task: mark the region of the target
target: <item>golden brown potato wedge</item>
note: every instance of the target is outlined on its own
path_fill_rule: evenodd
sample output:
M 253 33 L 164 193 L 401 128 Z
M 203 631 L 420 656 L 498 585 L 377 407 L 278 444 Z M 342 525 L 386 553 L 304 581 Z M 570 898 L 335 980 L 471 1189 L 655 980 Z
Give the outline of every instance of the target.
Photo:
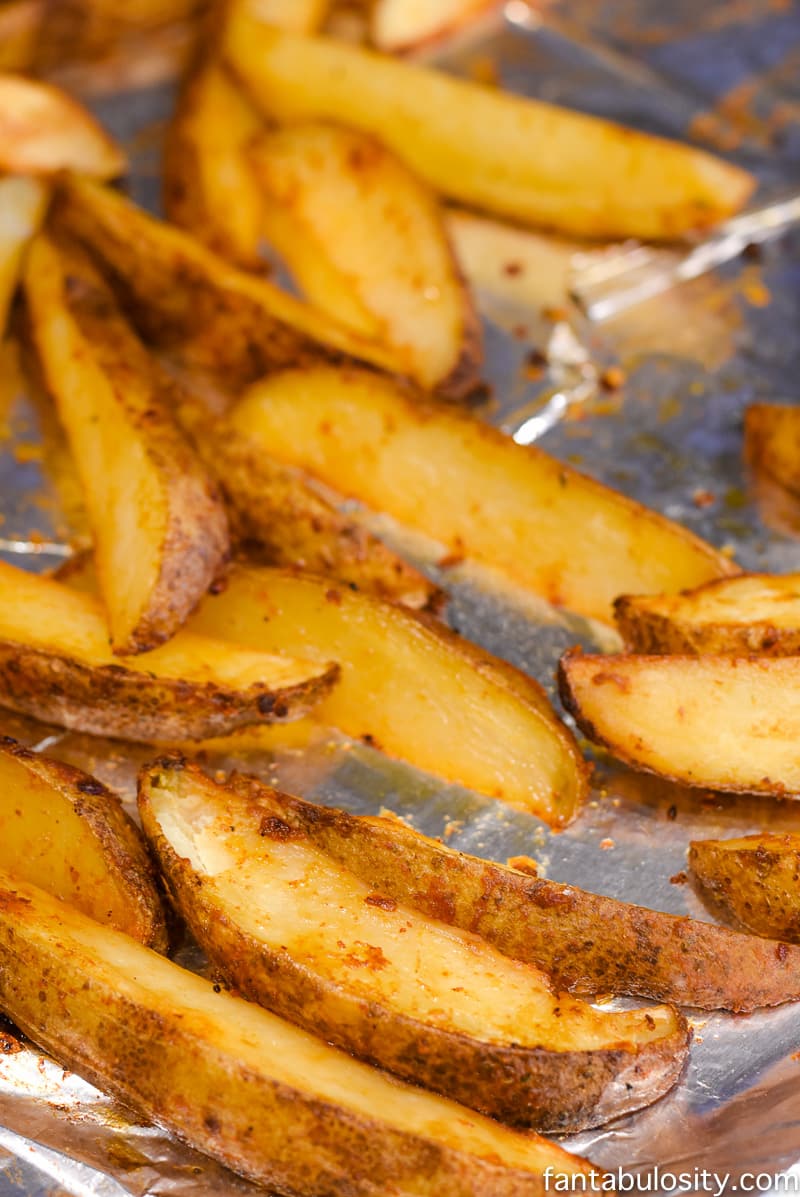
M 100 925 L 34 887 L 0 874 L 0 1008 L 31 1038 L 67 1068 L 82 1075 L 141 1114 L 164 1125 L 188 1143 L 274 1191 L 312 1197 L 344 1192 L 360 1197 L 393 1190 L 434 1197 L 538 1197 L 545 1193 L 544 1170 L 567 1175 L 593 1172 L 591 1165 L 540 1136 L 515 1132 L 444 1099 L 393 1080 L 253 1004 L 224 992 L 124 935 Z
M 169 397 L 159 385 L 150 357 L 117 308 L 113 296 L 84 253 L 40 235 L 28 254 L 24 281 L 30 328 L 47 389 L 53 398 L 77 466 L 93 535 L 100 591 L 107 610 L 114 653 L 127 654 L 151 650 L 171 637 L 182 624 L 219 572 L 230 550 L 225 508 L 208 475 L 177 426 Z
M 363 335 L 389 344 L 404 364 L 403 372 L 427 389 L 459 397 L 475 388 L 482 356 L 481 331 L 474 305 L 459 271 L 436 196 L 389 150 L 371 135 L 323 122 L 307 122 L 265 132 L 253 148 L 252 161 L 264 194 L 263 215 L 265 236 L 282 257 L 307 299 L 330 316 L 342 320 Z
M 207 597 L 189 625 L 197 632 L 267 652 L 286 652 L 316 660 L 336 660 L 342 669 L 339 684 L 315 714 L 315 719 L 430 773 L 533 813 L 556 827 L 566 824 L 577 813 L 587 793 L 587 768 L 572 734 L 556 716 L 542 688 L 531 678 L 454 634 L 434 620 L 319 578 L 282 571 L 240 567 L 232 571 L 222 592 Z
M 585 655 L 569 652 L 562 660 L 559 672 L 562 701 L 586 736 L 629 765 L 685 784 L 735 792 L 782 794 L 800 793 L 800 658 L 694 656 Z
M 352 356 L 394 371 L 402 368 L 387 348 L 360 337 L 264 279 L 240 271 L 206 249 L 184 231 L 156 220 L 119 194 L 92 181 L 74 177 L 63 181 L 57 212 L 59 226 L 85 244 L 114 280 L 128 313 L 146 339 L 165 349 L 182 347 L 195 363 L 213 372 L 232 390 L 279 366 Z
M 395 817 L 363 817 L 282 795 L 280 816 L 293 833 L 307 838 L 367 884 L 371 891 L 420 911 L 432 918 L 478 935 L 508 956 L 537 965 L 550 975 L 556 985 L 578 994 L 623 993 L 694 1007 L 744 1012 L 797 999 L 800 995 L 800 948 L 754 937 L 711 924 L 644 908 L 461 853 L 417 832 Z M 253 801 L 261 801 L 262 783 L 253 782 Z M 251 784 L 245 777 L 232 782 L 241 790 Z
M 0 171 L 21 174 L 50 175 L 62 170 L 69 170 L 103 179 L 111 179 L 123 174 L 127 160 L 120 148 L 85 109 L 62 90 L 52 85 L 17 75 L 2 73 L 0 77 Z
M 391 380 L 352 368 L 320 367 L 277 372 L 251 388 L 230 414 L 231 423 L 276 458 L 305 470 L 328 485 L 443 543 L 448 551 L 495 568 L 510 580 L 555 604 L 608 623 L 614 598 L 621 593 L 679 590 L 736 571 L 730 561 L 682 527 L 577 472 L 534 447 L 521 446 L 468 413 L 409 394 Z
M 690 871 L 713 901 L 716 908 L 758 936 L 800 943 L 800 834 L 763 833 L 729 840 L 703 840 L 690 842 L 688 858 Z
M 418 176 L 449 198 L 520 221 L 590 237 L 673 238 L 689 230 L 711 226 L 739 209 L 753 190 L 754 177 L 734 166 L 689 146 L 653 137 L 601 119 L 500 91 L 330 39 L 297 35 L 273 29 L 246 12 L 234 10 L 226 27 L 225 54 L 255 102 L 268 117 L 287 122 L 322 118 L 371 133 L 397 153 Z
M 8 0 L 0 6 L 0 72 L 26 72 L 34 67 L 36 59 L 36 52 L 46 8 L 46 0 Z
M 594 1126 L 653 1102 L 673 1085 L 685 1061 L 689 1038 L 687 1022 L 669 1006 L 617 1013 L 597 1010 L 580 1000 L 554 990 L 544 972 L 510 958 L 472 934 L 450 927 L 374 890 L 283 820 L 284 796 L 253 781 L 217 785 L 184 761 L 167 759 L 142 772 L 139 788 L 139 812 L 176 906 L 223 976 L 241 993 L 356 1056 L 513 1125 L 563 1133 Z
M 0 178 L 0 341 L 4 336 L 9 311 L 21 274 L 25 251 L 39 228 L 45 213 L 49 196 L 48 188 L 41 180 L 23 176 L 8 176 Z
M 614 602 L 617 625 L 630 651 L 648 654 L 715 654 L 781 656 L 800 654 L 800 575 L 745 574 L 737 577 L 716 580 L 680 595 L 622 596 Z
M 491 9 L 500 7 L 500 0 L 375 0 L 370 16 L 370 34 L 372 42 L 380 49 L 387 52 L 401 52 L 414 49 L 424 44 L 452 34 L 465 24 Z
M 154 871 L 138 828 L 123 809 L 117 796 L 97 779 L 74 767 L 31 751 L 5 735 L 0 738 L 0 867 L 19 880 L 35 885 L 101 923 L 107 924 L 158 950 L 166 950 L 167 940 L 164 914 L 155 885 Z
M 258 269 L 264 265 L 260 253 L 264 204 L 261 190 L 248 155 L 249 146 L 264 124 L 232 78 L 212 59 L 192 71 L 182 90 L 167 131 L 163 160 L 163 187 L 164 209 L 169 220 L 192 233 L 200 242 L 227 259 L 247 269 Z
M 794 405 L 758 403 L 750 406 L 745 414 L 744 455 L 754 493 L 762 520 L 770 528 L 795 536 L 800 535 L 800 475 L 797 470 L 800 459 L 800 408 Z
M 48 578 L 36 576 L 0 561 L 0 706 L 83 732 L 154 743 L 215 736 L 252 723 L 269 722 L 301 715 L 331 687 L 337 676 L 337 668 L 251 650 L 181 631 L 158 649 L 119 662 L 108 649 L 108 628 L 97 600 Z
M 175 398 L 177 418 L 189 434 L 204 464 L 215 479 L 225 499 L 232 538 L 241 556 L 261 564 L 297 568 L 341 581 L 354 588 L 417 609 L 439 612 L 447 599 L 444 592 L 351 516 L 343 514 L 315 490 L 300 472 L 273 459 L 224 417 L 215 417 L 185 374 L 176 381 Z

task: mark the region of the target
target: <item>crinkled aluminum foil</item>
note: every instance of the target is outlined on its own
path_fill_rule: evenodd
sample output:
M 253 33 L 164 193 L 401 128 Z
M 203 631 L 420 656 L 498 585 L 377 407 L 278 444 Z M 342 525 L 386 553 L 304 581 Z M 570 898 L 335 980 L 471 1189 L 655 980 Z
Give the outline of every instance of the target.
M 731 549 L 746 568 L 800 570 L 799 541 L 766 528 L 747 490 L 740 457 L 743 409 L 753 400 L 795 401 L 800 395 L 800 235 L 790 235 L 729 267 L 641 305 L 600 326 L 591 326 L 565 305 L 565 280 L 575 246 L 454 214 L 452 223 L 486 315 L 490 418 L 514 432 L 524 423 L 548 450 Z M 518 2 L 510 2 L 494 26 L 437 53 L 445 67 L 666 134 L 710 140 L 759 174 L 764 199 L 800 188 L 800 6 L 781 0 L 672 0 L 573 0 L 540 16 Z M 322 735 L 307 750 L 209 762 L 254 772 L 307 797 L 369 814 L 388 808 L 456 847 L 500 861 L 520 852 L 535 857 L 547 876 L 667 911 L 712 918 L 690 886 L 669 880 L 683 869 L 688 839 L 766 830 L 800 830 L 797 802 L 693 792 L 600 760 L 592 802 L 569 830 L 555 836 L 534 819 L 412 771 L 361 745 Z M 729 1174 L 729 1192 L 743 1173 L 800 1173 L 800 1005 L 746 1017 L 699 1015 L 687 1074 L 671 1094 L 647 1111 L 564 1141 L 605 1167 L 635 1172 L 708 1170 Z M 114 1102 L 16 1040 L 0 1034 L 0 1189 L 2 1196 L 216 1193 L 253 1188 L 156 1129 L 137 1125 Z M 33 569 L 51 567 L 66 552 L 65 513 L 75 504 L 58 470 L 59 442 L 46 415 L 18 395 L 10 357 L 0 368 L 0 421 L 9 433 L 0 446 L 0 548 Z M 460 630 L 551 686 L 558 655 L 576 641 L 593 644 L 592 629 L 489 587 L 461 566 L 441 577 L 453 596 L 448 618 Z M 152 127 L 169 112 L 170 87 L 95 99 L 99 114 L 138 154 L 132 191 L 139 201 L 157 206 L 157 146 Z M 68 734 L 9 715 L 2 729 L 94 772 L 131 799 L 135 771 L 149 751 Z M 621 365 L 628 378 L 621 390 L 603 390 L 601 374 L 611 364 Z M 57 486 L 45 481 L 41 456 L 56 467 Z

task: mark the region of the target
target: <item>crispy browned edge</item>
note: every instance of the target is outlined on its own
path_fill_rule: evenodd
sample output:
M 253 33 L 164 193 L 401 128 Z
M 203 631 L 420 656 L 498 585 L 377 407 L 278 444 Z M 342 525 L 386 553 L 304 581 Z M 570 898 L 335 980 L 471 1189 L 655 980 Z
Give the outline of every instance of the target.
M 769 833 L 741 837 L 747 844 L 728 849 L 723 840 L 691 840 L 688 853 L 688 862 L 690 873 L 710 902 L 712 909 L 757 935 L 768 937 L 779 934 L 791 943 L 800 944 L 800 836 Z M 791 879 L 781 878 L 777 885 L 769 879 L 774 869 L 791 861 Z
M 331 665 L 303 682 L 277 690 L 258 682 L 241 691 L 214 683 L 162 677 L 116 664 L 94 665 L 39 647 L 0 639 L 0 705 L 69 729 L 108 737 L 148 743 L 173 739 L 197 740 L 225 734 L 249 724 L 281 721 L 304 714 L 331 689 L 338 675 L 338 666 Z
M 386 1124 L 378 1110 L 372 1119 L 241 1066 L 218 1048 L 209 1049 L 193 1024 L 186 1026 L 169 1010 L 150 1010 L 82 971 L 68 953 L 43 952 L 27 942 L 24 925 L 32 918 L 29 901 L 0 881 L 0 1006 L 25 1034 L 69 1068 L 146 1117 L 165 1126 L 178 1137 L 241 1174 L 286 1194 L 350 1194 L 354 1197 L 371 1197 L 407 1182 L 423 1197 L 542 1197 L 548 1191 L 541 1175 L 505 1166 L 494 1158 L 482 1158 Z M 81 1016 L 64 1019 L 64 1002 L 68 997 Z M 191 1100 L 172 1100 L 182 1082 L 191 1093 Z M 595 1171 L 587 1161 L 573 1156 L 576 1170 Z M 557 1163 L 561 1149 L 553 1143 L 553 1158 Z M 176 1005 L 180 1014 L 180 994 L 176 991 Z
M 566 1051 L 487 1042 L 466 1034 L 433 1027 L 377 1001 L 370 1002 L 368 1018 L 364 1016 L 364 1002 L 341 985 L 320 977 L 298 957 L 270 949 L 223 914 L 188 862 L 176 853 L 153 817 L 150 796 L 154 788 L 187 784 L 227 793 L 230 787 L 211 781 L 196 767 L 171 756 L 143 769 L 139 781 L 139 808 L 145 833 L 158 859 L 171 900 L 223 976 L 243 994 L 348 1052 L 509 1124 L 542 1131 L 567 1132 L 593 1127 L 654 1102 L 676 1082 L 685 1060 L 691 1032 L 677 1011 L 674 1033 L 640 1047 L 622 1041 L 598 1050 Z M 278 839 L 311 837 L 281 819 L 285 797 L 267 787 L 242 786 L 240 778 L 231 783 L 234 792 L 246 802 L 249 816 L 262 835 Z
M 746 1012 L 800 998 L 800 948 L 646 908 L 540 878 L 455 851 L 393 819 L 359 816 L 281 795 L 281 819 L 303 833 L 379 892 L 440 920 L 480 935 L 507 955 L 533 963 L 548 972 L 557 986 L 579 994 L 614 993 L 645 997 L 700 1008 Z M 231 781 L 258 801 L 262 787 L 255 779 L 234 776 Z
M 272 459 L 225 418 L 212 416 L 200 399 L 192 394 L 189 385 L 182 379 L 177 382 L 176 409 L 179 420 L 192 439 L 198 453 L 218 483 L 226 502 L 231 533 L 241 555 L 259 564 L 299 568 L 338 580 L 356 589 L 416 609 L 439 613 L 448 599 L 444 592 L 362 525 L 339 512 L 308 485 L 299 472 Z
M 649 609 L 649 596 L 625 595 L 616 599 L 614 605 L 615 621 L 629 651 L 642 654 L 697 655 L 712 654 L 779 656 L 800 654 L 800 621 L 797 629 L 777 627 L 768 621 L 743 622 L 723 621 L 697 623 L 678 614 L 672 616 Z M 730 584 L 731 578 L 715 579 L 689 591 L 682 591 L 683 595 L 699 596 Z M 737 577 L 753 576 L 744 574 Z
M 148 353 L 118 309 L 111 292 L 83 250 L 63 239 L 56 244 L 65 264 L 65 302 L 100 367 L 119 396 L 121 405 L 145 444 L 147 454 L 164 481 L 168 512 L 157 580 L 138 623 L 124 643 L 113 645 L 114 653 L 127 654 L 148 651 L 165 642 L 181 627 L 221 570 L 231 551 L 225 506 L 207 470 L 175 422 L 170 397 Z M 150 381 L 151 391 L 146 409 L 135 410 L 125 403 L 126 379 L 133 372 Z M 43 377 L 51 393 L 58 387 L 58 380 L 48 378 L 46 363 L 40 354 L 39 361 Z M 36 344 L 36 324 L 30 317 L 25 327 Z
M 61 794 L 78 816 L 86 822 L 99 845 L 117 884 L 125 891 L 129 905 L 129 920 L 117 927 L 159 952 L 166 952 L 168 944 L 165 916 L 156 885 L 156 872 L 140 830 L 124 810 L 118 796 L 103 783 L 84 771 L 50 757 L 33 752 L 10 736 L 0 735 L 0 754 L 10 757 L 49 788 Z M 47 888 L 46 877 L 42 887 Z

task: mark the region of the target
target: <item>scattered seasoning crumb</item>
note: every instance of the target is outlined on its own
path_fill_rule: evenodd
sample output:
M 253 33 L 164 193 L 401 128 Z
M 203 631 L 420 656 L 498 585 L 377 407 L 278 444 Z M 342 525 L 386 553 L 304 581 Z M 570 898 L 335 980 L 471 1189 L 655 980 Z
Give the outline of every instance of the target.
M 612 391 L 620 389 L 627 380 L 627 376 L 624 370 L 618 366 L 612 366 L 606 368 L 601 372 L 599 381 L 601 385 L 605 390 Z
M 18 443 L 14 448 L 13 453 L 15 459 L 18 464 L 40 463 L 43 459 L 43 447 L 40 443 L 27 442 L 23 441 Z
M 448 820 L 443 830 L 443 836 L 445 840 L 447 840 L 462 830 L 464 825 L 464 820 Z
M 565 322 L 568 318 L 568 312 L 566 308 L 558 306 L 547 306 L 542 309 L 542 317 L 549 322 L 556 323 Z
M 510 329 L 512 337 L 518 340 L 526 340 L 529 334 L 529 330 L 527 326 L 523 324 L 516 324 Z
M 519 872 L 530 875 L 534 877 L 538 877 L 539 873 L 537 862 L 527 855 L 518 855 L 507 858 L 507 866 Z
M 677 818 L 678 811 L 677 806 L 673 804 L 667 809 L 666 816 L 668 820 L 673 821 Z
M 674 885 L 682 885 L 687 883 L 688 877 L 685 871 L 680 871 L 670 877 L 670 883 Z
M 517 261 L 512 261 L 504 263 L 503 271 L 507 276 L 512 277 L 518 276 L 524 272 L 524 268 L 523 264 Z
M 711 506 L 716 500 L 715 494 L 710 490 L 702 488 L 697 488 L 692 495 L 692 501 L 695 507 L 702 509 Z
M 605 850 L 613 849 L 615 846 L 615 842 L 611 837 L 607 837 L 601 840 L 599 845 L 600 849 Z

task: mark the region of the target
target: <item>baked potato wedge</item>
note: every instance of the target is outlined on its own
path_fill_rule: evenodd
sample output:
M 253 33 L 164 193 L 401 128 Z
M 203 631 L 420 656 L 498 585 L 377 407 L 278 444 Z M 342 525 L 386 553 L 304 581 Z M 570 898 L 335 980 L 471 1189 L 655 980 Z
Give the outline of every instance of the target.
M 559 666 L 561 700 L 586 736 L 626 764 L 684 784 L 725 791 L 782 795 L 800 793 L 800 657 L 588 655 L 567 652 Z
M 717 909 L 754 934 L 795 944 L 800 943 L 800 835 L 788 833 L 762 833 L 728 840 L 700 840 L 690 842 L 688 858 L 690 872 Z
M 65 92 L 56 86 L 16 74 L 0 73 L 0 172 L 30 175 L 51 175 L 65 169 L 102 179 L 112 179 L 124 173 L 127 162 L 122 150 L 86 110 Z
M 622 596 L 614 604 L 617 625 L 629 651 L 647 654 L 714 654 L 784 656 L 800 654 L 800 575 L 744 574 L 736 577 L 716 580 L 680 595 Z
M 470 933 L 455 929 L 378 893 L 282 818 L 284 796 L 251 780 L 222 785 L 209 780 L 197 767 L 169 758 L 143 771 L 139 785 L 139 815 L 176 907 L 225 979 L 243 994 L 348 1052 L 509 1124 L 563 1133 L 595 1126 L 653 1102 L 673 1085 L 684 1064 L 690 1038 L 685 1020 L 670 1006 L 623 1012 L 602 1011 L 554 989 L 542 971 L 512 959 Z
M 31 333 L 46 386 L 55 403 L 77 467 L 92 530 L 100 591 L 108 614 L 113 652 L 128 654 L 151 650 L 172 637 L 210 586 L 230 552 L 225 507 L 210 478 L 179 429 L 149 355 L 119 311 L 112 294 L 84 252 L 39 235 L 27 256 L 24 284 Z
M 49 196 L 47 185 L 41 180 L 24 176 L 0 176 L 0 342 L 4 336 L 11 304 L 21 275 L 25 251 L 39 228 L 44 217 Z
M 493 8 L 500 8 L 500 0 L 375 0 L 370 13 L 370 39 L 380 50 L 387 52 L 401 52 L 416 49 L 423 45 L 454 33 L 462 26 Z
M 181 631 L 160 648 L 120 661 L 109 651 L 107 627 L 99 601 L 53 580 L 32 574 L 0 561 L 0 705 L 75 730 L 129 740 L 158 743 L 201 739 L 229 732 L 252 723 L 269 722 L 301 716 L 334 684 L 338 668 L 255 651 Z
M 197 632 L 264 652 L 286 652 L 317 661 L 337 660 L 341 670 L 339 683 L 315 713 L 315 719 L 430 773 L 532 813 L 554 826 L 564 826 L 578 811 L 587 794 L 587 767 L 571 732 L 558 720 L 541 687 L 531 678 L 456 635 L 430 618 L 319 578 L 275 570 L 240 567 L 232 570 L 222 591 L 206 598 L 188 625 Z
M 460 202 L 519 221 L 587 237 L 674 238 L 690 230 L 709 227 L 740 209 L 753 190 L 754 178 L 746 172 L 696 148 L 644 134 L 598 118 L 498 90 L 331 39 L 298 35 L 274 29 L 242 9 L 233 9 L 227 22 L 223 53 L 265 116 L 285 123 L 322 118 L 372 134 L 403 159 L 413 172 L 440 193 Z M 540 146 L 556 147 L 550 153 L 537 152 Z
M 480 937 L 509 957 L 536 965 L 549 975 L 556 987 L 578 994 L 626 994 L 704 1009 L 721 1009 L 742 1013 L 800 998 L 800 948 L 642 907 L 455 851 L 436 839 L 422 835 L 396 817 L 365 817 L 318 805 L 293 796 L 280 795 L 280 819 L 291 829 L 287 835 L 308 839 L 380 895 Z M 228 783 L 243 791 L 251 784 L 253 801 L 261 801 L 262 784 L 239 776 Z
M 278 371 L 249 389 L 228 416 L 234 427 L 276 458 L 306 471 L 342 494 L 351 496 L 446 545 L 446 551 L 494 568 L 513 583 L 580 614 L 611 623 L 611 603 L 620 593 L 679 590 L 735 571 L 729 560 L 680 526 L 566 466 L 535 447 L 523 446 L 456 407 L 409 394 L 391 380 L 353 368 L 321 367 Z
M 354 357 L 393 371 L 403 368 L 388 349 L 355 334 L 269 282 L 239 270 L 213 254 L 184 231 L 153 218 L 119 194 L 88 179 L 70 178 L 63 181 L 55 214 L 59 227 L 85 245 L 115 282 L 127 313 L 144 337 L 162 349 L 182 350 L 193 363 L 214 373 L 232 391 L 274 368 L 319 360 Z
M 264 265 L 260 252 L 264 203 L 260 187 L 248 155 L 251 143 L 264 125 L 236 82 L 210 57 L 188 74 L 167 130 L 163 156 L 163 199 L 166 218 L 191 233 L 203 244 L 226 259 L 247 269 L 259 270 Z
M 395 1190 L 432 1197 L 538 1197 L 545 1193 L 544 1170 L 568 1175 L 594 1172 L 590 1164 L 542 1137 L 515 1132 L 451 1102 L 393 1080 L 253 1004 L 224 992 L 121 933 L 104 927 L 34 887 L 0 873 L 0 1008 L 31 1038 L 67 1068 L 83 1076 L 148 1119 L 157 1121 L 189 1144 L 274 1191 L 306 1197 L 346 1192 L 359 1197 Z
M 79 769 L 33 752 L 8 736 L 0 737 L 0 867 L 19 880 L 35 885 L 101 923 L 109 925 L 158 950 L 166 950 L 167 938 L 164 914 L 156 888 L 154 870 L 138 828 L 124 810 L 117 796 L 100 781 Z
M 403 373 L 426 389 L 459 398 L 476 387 L 482 355 L 481 330 L 474 304 L 459 270 L 436 196 L 389 150 L 369 134 L 318 121 L 265 131 L 252 148 L 252 162 L 263 193 L 263 228 L 266 239 L 276 249 L 307 299 L 330 317 L 346 323 L 362 335 L 388 344 L 404 364 Z
M 746 409 L 744 429 L 744 459 L 762 520 L 769 527 L 796 537 L 800 534 L 800 480 L 798 476 L 798 463 L 800 459 L 800 407 L 786 404 L 756 403 Z

